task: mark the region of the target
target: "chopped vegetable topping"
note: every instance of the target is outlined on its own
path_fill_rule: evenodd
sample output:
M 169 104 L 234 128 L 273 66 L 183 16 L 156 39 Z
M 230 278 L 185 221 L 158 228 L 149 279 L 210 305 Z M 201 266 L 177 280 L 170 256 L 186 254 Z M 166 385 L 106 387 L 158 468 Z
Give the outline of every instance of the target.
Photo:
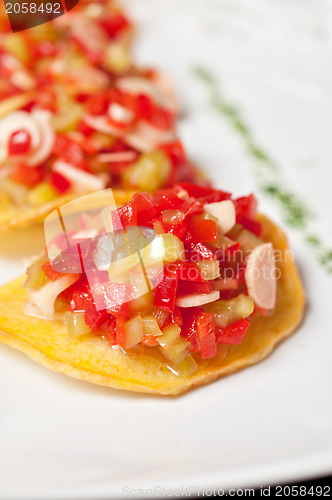
M 157 191 L 152 195 L 143 192 L 135 194 L 127 204 L 104 213 L 110 220 L 114 233 L 105 234 L 101 231 L 82 230 L 70 236 L 72 241 L 80 241 L 85 271 L 80 271 L 80 275 L 65 274 L 74 269 L 73 264 L 69 270 L 53 268 L 47 257 L 41 257 L 29 267 L 25 284 L 29 291 L 31 302 L 41 315 L 52 317 L 55 300 L 67 309 L 66 319 L 71 336 L 99 335 L 111 344 L 130 351 L 140 344 L 143 349 L 158 349 L 173 368 L 186 375 L 195 370 L 200 359 L 212 359 L 218 354 L 218 344 L 240 344 L 247 330 L 252 315 L 275 307 L 275 288 L 273 250 L 271 243 L 265 243 L 239 223 L 232 227 L 231 238 L 218 235 L 219 220 L 214 212 L 213 219 L 206 218 L 206 201 L 216 204 L 227 202 L 234 204 L 228 193 L 183 183 L 170 188 Z M 153 232 L 157 224 L 163 229 L 158 235 Z M 252 211 L 250 220 L 255 223 L 256 212 Z M 242 242 L 246 242 L 245 253 L 241 251 Z M 247 203 L 253 205 L 251 194 Z M 244 197 L 241 205 L 246 205 Z

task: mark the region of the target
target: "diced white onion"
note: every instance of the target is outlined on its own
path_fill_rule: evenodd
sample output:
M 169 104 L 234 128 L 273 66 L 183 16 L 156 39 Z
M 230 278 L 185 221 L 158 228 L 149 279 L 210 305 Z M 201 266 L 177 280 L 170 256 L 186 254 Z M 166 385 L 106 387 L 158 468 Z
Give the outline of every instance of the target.
M 209 214 L 217 218 L 218 220 L 217 225 L 221 232 L 225 235 L 233 227 L 236 221 L 236 215 L 234 203 L 230 200 L 226 200 L 207 204 L 204 205 L 204 210 Z
M 271 309 L 275 307 L 276 299 L 276 281 L 275 270 L 276 270 L 272 243 L 266 243 L 256 247 L 251 253 L 248 258 L 245 274 L 245 279 L 249 294 L 258 306 L 265 309 Z
M 176 306 L 185 308 L 201 306 L 202 305 L 219 300 L 220 296 L 220 292 L 215 290 L 207 294 L 193 294 L 180 297 L 176 298 Z
M 67 163 L 60 160 L 57 160 L 53 165 L 53 171 L 59 173 L 69 181 L 73 186 L 75 191 L 80 192 L 92 192 L 101 190 L 105 188 L 106 184 L 104 180 L 97 176 L 81 170 Z

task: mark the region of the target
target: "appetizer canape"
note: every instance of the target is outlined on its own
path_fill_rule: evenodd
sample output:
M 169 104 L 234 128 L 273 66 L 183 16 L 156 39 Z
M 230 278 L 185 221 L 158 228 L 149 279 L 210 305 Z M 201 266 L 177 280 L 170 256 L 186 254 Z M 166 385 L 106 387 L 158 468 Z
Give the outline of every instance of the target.
M 184 180 L 197 181 L 198 176 L 186 157 L 183 146 L 176 135 L 177 101 L 170 82 L 158 71 L 137 68 L 132 64 L 128 50 L 133 26 L 114 1 L 81 2 L 71 12 L 42 26 L 14 34 L 4 30 L 0 35 L 0 231 L 16 226 L 24 226 L 43 218 L 54 208 L 77 196 L 111 186 L 139 190 L 152 190 Z
M 279 342 L 293 332 L 301 320 L 304 304 L 304 295 L 293 258 L 283 232 L 264 216 L 257 214 L 257 202 L 253 195 L 233 199 L 229 193 L 188 183 L 180 183 L 169 189 L 158 190 L 152 195 L 145 192 L 137 193 L 121 207 L 101 210 L 104 227 L 94 219 L 82 216 L 79 230 L 66 232 L 48 240 L 47 250 L 28 267 L 27 276 L 0 289 L 0 340 L 22 351 L 41 364 L 53 370 L 94 383 L 128 390 L 161 394 L 176 394 L 257 362 L 267 356 Z

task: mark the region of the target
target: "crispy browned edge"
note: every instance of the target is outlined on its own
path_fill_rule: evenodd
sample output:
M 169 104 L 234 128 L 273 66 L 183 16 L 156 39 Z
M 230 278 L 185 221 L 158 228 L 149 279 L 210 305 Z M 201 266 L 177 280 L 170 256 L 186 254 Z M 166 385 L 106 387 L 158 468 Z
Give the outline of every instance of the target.
M 26 293 L 21 287 L 22 279 L 17 280 L 0 289 L 0 341 L 25 353 L 31 358 L 47 368 L 80 379 L 101 385 L 135 391 L 158 394 L 179 394 L 197 385 L 204 384 L 258 362 L 268 356 L 279 343 L 294 332 L 301 321 L 305 302 L 305 296 L 295 263 L 289 251 L 284 233 L 266 217 L 260 216 L 264 229 L 263 238 L 268 241 L 272 241 L 275 249 L 281 251 L 282 258 L 278 265 L 281 272 L 281 277 L 278 282 L 278 301 L 274 314 L 268 317 L 256 316 L 253 320 L 242 344 L 238 346 L 231 346 L 225 359 L 217 356 L 214 360 L 200 361 L 199 370 L 187 377 L 174 375 L 167 367 L 161 356 L 156 352 L 151 356 L 143 353 L 136 355 L 125 355 L 121 351 L 112 349 L 101 339 L 89 336 L 80 340 L 70 339 L 67 334 L 65 325 L 59 322 L 42 320 L 24 315 L 23 311 L 26 301 Z

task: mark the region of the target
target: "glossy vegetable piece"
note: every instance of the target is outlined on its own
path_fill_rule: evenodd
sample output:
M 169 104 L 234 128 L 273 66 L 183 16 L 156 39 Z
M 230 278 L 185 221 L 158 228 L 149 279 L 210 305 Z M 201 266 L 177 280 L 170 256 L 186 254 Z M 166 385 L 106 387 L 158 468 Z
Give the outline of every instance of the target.
M 85 316 L 84 312 L 72 312 L 68 311 L 66 314 L 66 319 L 68 331 L 70 337 L 75 338 L 87 334 L 91 332 L 90 328 L 87 325 L 85 321 Z
M 216 339 L 218 344 L 230 344 L 237 345 L 241 344 L 245 334 L 250 326 L 250 323 L 244 319 L 241 319 L 237 321 L 224 328 L 216 327 Z
M 212 314 L 202 313 L 197 320 L 197 334 L 200 346 L 200 351 L 202 359 L 210 359 L 215 357 L 217 351 L 216 342 L 215 329 L 215 325 L 212 319 Z
M 213 320 L 216 326 L 223 328 L 240 319 L 245 318 L 249 316 L 253 313 L 254 309 L 254 304 L 253 300 L 249 297 L 243 294 L 241 294 L 234 298 L 229 300 L 219 300 L 211 304 L 204 305 L 204 311 L 208 313 L 212 314 Z

